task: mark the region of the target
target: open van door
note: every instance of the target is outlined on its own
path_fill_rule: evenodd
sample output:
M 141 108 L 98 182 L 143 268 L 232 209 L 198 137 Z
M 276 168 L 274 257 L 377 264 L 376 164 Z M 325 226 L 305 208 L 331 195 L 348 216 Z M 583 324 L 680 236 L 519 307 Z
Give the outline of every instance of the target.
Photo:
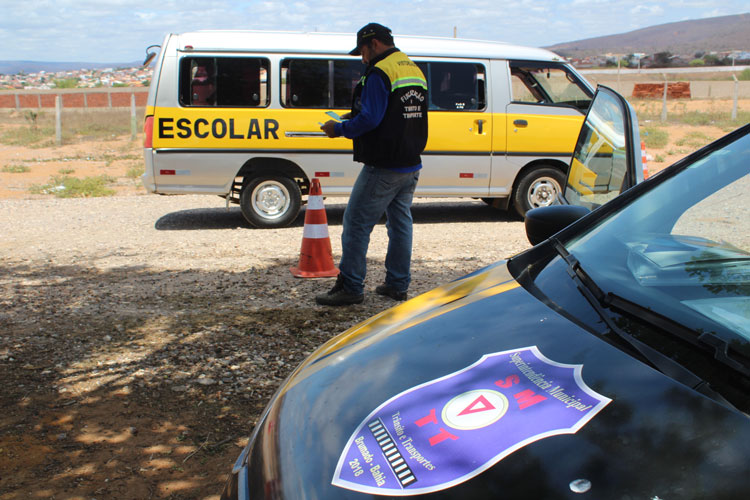
M 638 122 L 634 109 L 620 94 L 607 87 L 599 86 L 581 128 L 568 170 L 565 187 L 555 205 L 534 209 L 527 212 L 525 221 L 527 236 L 532 245 L 541 242 L 589 212 L 597 208 L 644 179 Z

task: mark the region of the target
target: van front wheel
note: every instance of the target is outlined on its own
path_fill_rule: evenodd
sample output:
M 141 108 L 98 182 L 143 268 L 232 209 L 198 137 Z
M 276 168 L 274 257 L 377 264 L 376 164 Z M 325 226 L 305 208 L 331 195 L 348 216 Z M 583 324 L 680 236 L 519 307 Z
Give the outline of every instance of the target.
M 533 208 L 550 205 L 554 203 L 558 195 L 562 193 L 562 189 L 565 184 L 565 174 L 557 168 L 551 167 L 542 167 L 530 170 L 523 175 L 517 184 L 516 190 L 513 195 L 513 206 L 520 216 L 524 216 L 527 211 Z
M 240 205 L 241 211 L 246 220 L 252 225 L 259 228 L 276 228 L 288 226 L 298 215 L 301 205 L 301 190 L 295 181 L 285 176 L 268 174 L 255 177 L 245 184 L 240 194 Z

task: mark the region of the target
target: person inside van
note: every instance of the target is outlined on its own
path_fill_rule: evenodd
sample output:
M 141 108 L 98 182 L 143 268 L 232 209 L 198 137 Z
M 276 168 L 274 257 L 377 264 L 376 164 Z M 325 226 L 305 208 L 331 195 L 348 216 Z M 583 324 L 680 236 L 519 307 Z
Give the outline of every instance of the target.
M 421 156 L 427 141 L 427 83 L 420 68 L 396 47 L 390 29 L 377 23 L 369 23 L 357 32 L 357 47 L 349 54 L 360 55 L 367 68 L 354 91 L 350 119 L 340 122 L 330 120 L 320 127 L 331 138 L 342 136 L 353 139 L 354 161 L 364 164 L 355 183 L 344 214 L 342 238 L 342 255 L 339 267 L 340 273 L 333 288 L 327 292 L 316 296 L 316 302 L 321 305 L 338 306 L 363 302 L 366 271 L 366 257 L 371 231 L 385 212 L 389 242 L 385 261 L 386 273 L 385 282 L 376 288 L 376 293 L 400 301 L 406 299 L 411 278 L 412 226 L 411 205 L 422 165 Z
M 215 105 L 216 92 L 215 79 L 213 75 L 213 66 L 209 64 L 205 63 L 194 67 L 194 75 L 191 82 L 191 105 Z

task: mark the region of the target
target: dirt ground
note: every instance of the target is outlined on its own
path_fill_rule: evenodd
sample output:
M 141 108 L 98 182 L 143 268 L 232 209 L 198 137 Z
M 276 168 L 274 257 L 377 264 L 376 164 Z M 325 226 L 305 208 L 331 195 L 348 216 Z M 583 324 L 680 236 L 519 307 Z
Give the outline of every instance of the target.
M 370 293 L 364 305 L 339 309 L 322 308 L 313 304 L 311 296 L 328 288 L 329 282 L 293 279 L 287 269 L 297 262 L 303 223 L 300 219 L 288 229 L 262 231 L 262 239 L 247 226 L 236 208 L 226 211 L 219 197 L 148 197 L 139 180 L 127 174 L 140 160 L 142 138 L 116 137 L 105 140 L 84 140 L 58 147 L 33 148 L 0 144 L 0 166 L 27 166 L 28 172 L 0 172 L 0 385 L 0 500 L 39 498 L 70 499 L 218 498 L 225 478 L 271 395 L 293 368 L 328 338 L 394 304 Z M 520 221 L 476 202 L 441 203 L 433 201 L 415 204 L 414 295 L 528 247 Z M 77 177 L 109 175 L 116 197 L 60 200 L 52 194 L 30 194 L 32 186 L 44 185 L 61 172 Z M 717 127 L 672 126 L 666 147 L 647 151 L 652 174 L 703 144 L 678 144 L 685 139 L 708 142 L 728 132 Z M 381 281 L 386 239 L 383 228 L 376 228 L 371 245 L 371 288 Z M 326 201 L 335 260 L 345 199 Z M 717 104 L 698 101 L 698 108 Z

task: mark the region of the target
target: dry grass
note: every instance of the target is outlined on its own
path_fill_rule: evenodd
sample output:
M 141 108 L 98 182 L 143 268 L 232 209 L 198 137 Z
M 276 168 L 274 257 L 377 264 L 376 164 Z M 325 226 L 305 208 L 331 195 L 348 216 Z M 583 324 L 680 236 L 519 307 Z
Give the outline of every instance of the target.
M 124 135 L 131 134 L 131 113 L 129 109 L 116 108 L 118 109 L 73 109 L 63 110 L 61 114 L 61 132 L 63 144 L 72 144 L 83 141 L 92 140 L 112 140 Z M 0 133 L 0 144 L 23 146 L 33 148 L 48 147 L 54 145 L 56 136 L 55 112 L 50 110 L 32 111 L 1 110 L 0 115 L 0 121 L 6 125 Z M 143 123 L 144 108 L 136 110 L 136 124 Z

